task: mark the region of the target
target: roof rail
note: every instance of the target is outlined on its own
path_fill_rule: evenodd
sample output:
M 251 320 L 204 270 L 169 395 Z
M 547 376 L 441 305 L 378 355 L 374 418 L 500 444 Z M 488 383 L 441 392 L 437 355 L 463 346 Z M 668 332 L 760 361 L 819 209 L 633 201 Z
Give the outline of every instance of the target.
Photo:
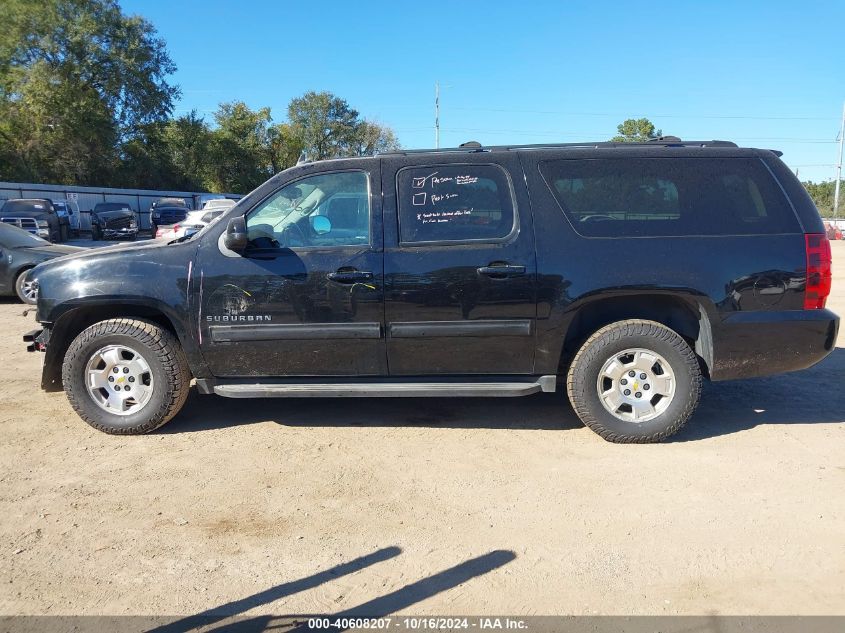
M 512 145 L 483 146 L 476 141 L 470 141 L 453 148 L 419 149 L 408 150 L 404 149 L 379 153 L 380 156 L 402 155 L 426 153 L 438 153 L 465 152 L 469 153 L 493 151 L 531 150 L 559 148 L 583 148 L 587 149 L 600 148 L 651 147 L 739 147 L 735 142 L 718 140 L 696 141 L 684 141 L 674 136 L 662 136 L 642 142 L 616 142 L 610 141 L 566 143 L 552 143 Z

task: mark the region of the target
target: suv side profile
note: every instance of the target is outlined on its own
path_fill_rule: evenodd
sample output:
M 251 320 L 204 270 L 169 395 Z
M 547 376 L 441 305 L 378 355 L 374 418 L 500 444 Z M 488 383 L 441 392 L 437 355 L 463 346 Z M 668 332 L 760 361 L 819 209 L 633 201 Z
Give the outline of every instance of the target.
M 31 350 L 46 351 L 41 387 L 65 391 L 78 414 L 97 430 L 121 434 L 148 433 L 170 420 L 184 404 L 192 377 L 200 393 L 229 397 L 516 396 L 565 388 L 575 412 L 586 425 L 610 442 L 655 442 L 677 433 L 697 408 L 702 380 L 731 380 L 804 369 L 824 358 L 834 347 L 840 319 L 824 307 L 831 285 L 831 254 L 819 214 L 800 183 L 774 152 L 719 141 L 687 142 L 669 138 L 642 144 L 593 143 L 572 145 L 483 147 L 474 142 L 449 150 L 407 151 L 302 164 L 276 175 L 192 238 L 129 249 L 114 248 L 41 265 L 34 271 L 39 287 L 37 319 L 43 327 L 25 336 Z

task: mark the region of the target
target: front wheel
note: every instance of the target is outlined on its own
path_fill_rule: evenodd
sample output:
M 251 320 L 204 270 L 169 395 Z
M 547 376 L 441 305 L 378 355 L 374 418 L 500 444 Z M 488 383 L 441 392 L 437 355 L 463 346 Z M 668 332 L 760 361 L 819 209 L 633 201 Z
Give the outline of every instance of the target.
M 33 305 L 37 303 L 37 285 L 35 281 L 26 279 L 31 269 L 27 269 L 18 274 L 14 285 L 16 294 L 20 300 L 24 303 Z
M 109 434 L 143 434 L 159 428 L 179 412 L 187 397 L 191 377 L 186 358 L 175 336 L 170 332 L 151 322 L 122 318 L 99 322 L 89 327 L 77 336 L 67 351 L 62 370 L 64 387 L 72 408 L 92 427 Z
M 642 443 L 662 441 L 682 428 L 697 407 L 701 388 L 701 374 L 697 358 L 685 340 L 672 330 L 657 322 L 642 320 L 626 320 L 605 326 L 592 335 L 578 351 L 569 369 L 567 380 L 567 390 L 572 407 L 584 424 L 608 441 L 623 443 Z

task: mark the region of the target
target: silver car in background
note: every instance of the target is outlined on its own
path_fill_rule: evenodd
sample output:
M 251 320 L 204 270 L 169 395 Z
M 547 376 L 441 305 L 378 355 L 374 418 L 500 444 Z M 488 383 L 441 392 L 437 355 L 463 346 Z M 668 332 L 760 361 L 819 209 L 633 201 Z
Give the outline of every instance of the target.
M 169 241 L 183 237 L 190 236 L 197 233 L 226 211 L 234 206 L 237 201 L 228 200 L 212 200 L 206 203 L 203 209 L 189 212 L 185 219 L 181 222 L 172 225 L 159 227 L 155 236 L 156 239 L 161 239 Z

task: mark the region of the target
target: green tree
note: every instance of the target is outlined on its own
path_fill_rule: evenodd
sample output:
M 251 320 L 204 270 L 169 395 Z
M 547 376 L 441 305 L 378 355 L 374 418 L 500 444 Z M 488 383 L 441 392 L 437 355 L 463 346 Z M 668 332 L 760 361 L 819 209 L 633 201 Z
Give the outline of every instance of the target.
M 0 177 L 82 184 L 110 184 L 116 174 L 122 144 L 145 132 L 146 126 L 167 120 L 179 91 L 166 80 L 176 68 L 151 24 L 142 18 L 123 14 L 116 0 L 3 0 L 3 27 L 0 31 Z
M 269 148 L 269 156 L 272 172 L 277 173 L 296 164 L 303 150 L 303 146 L 301 141 L 297 136 L 291 126 L 287 123 L 272 125 L 268 130 Z
M 167 149 L 169 160 L 173 166 L 178 178 L 178 184 L 176 188 L 187 190 L 199 190 L 204 188 L 209 178 L 211 169 L 210 158 L 210 149 L 213 139 L 212 132 L 202 117 L 198 116 L 195 110 L 190 113 L 169 121 L 165 126 L 163 136 Z
M 353 155 L 359 121 L 359 113 L 350 107 L 346 101 L 328 92 L 317 92 L 311 91 L 298 98 L 293 98 L 288 107 L 288 119 L 294 134 L 301 144 L 308 158 L 312 160 L 319 160 Z
M 208 183 L 211 190 L 244 193 L 256 187 L 272 175 L 272 163 L 270 153 L 270 126 L 272 120 L 269 107 L 253 111 L 243 102 L 222 103 L 214 115 L 216 126 L 211 135 L 210 153 L 211 165 Z
M 833 216 L 833 207 L 835 187 L 835 180 L 817 183 L 809 181 L 802 183 L 817 207 L 821 215 L 828 218 Z M 840 181 L 840 197 L 838 214 L 841 218 L 845 213 L 845 180 Z
M 662 136 L 662 130 L 656 130 L 654 125 L 648 118 L 641 118 L 639 119 L 627 119 L 622 123 L 617 126 L 618 135 L 611 139 L 612 142 L 641 142 Z
M 355 136 L 355 141 L 353 144 L 354 154 L 361 156 L 399 149 L 400 145 L 393 131 L 389 127 L 370 121 L 364 120 L 359 123 Z

